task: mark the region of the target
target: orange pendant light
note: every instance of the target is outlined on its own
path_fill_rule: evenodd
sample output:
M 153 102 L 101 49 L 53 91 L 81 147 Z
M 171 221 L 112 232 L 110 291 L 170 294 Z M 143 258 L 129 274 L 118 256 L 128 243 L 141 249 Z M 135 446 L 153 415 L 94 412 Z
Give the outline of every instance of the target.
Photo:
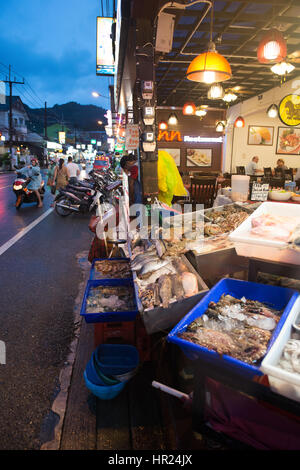
M 186 76 L 188 80 L 210 84 L 221 82 L 230 79 L 232 74 L 230 65 L 224 57 L 216 51 L 216 48 L 212 38 L 213 24 L 213 3 L 211 9 L 210 34 L 210 40 L 207 51 L 197 56 L 190 64 L 187 71 Z
M 230 65 L 226 59 L 215 50 L 214 43 L 210 43 L 209 50 L 206 52 L 201 54 L 194 59 L 189 66 L 186 75 L 187 78 L 192 81 L 201 82 L 209 84 L 221 82 L 230 79 L 232 74 Z
M 166 130 L 168 129 L 168 125 L 167 122 L 163 121 L 161 121 L 158 126 L 159 130 Z
M 276 29 L 271 29 L 264 35 L 259 44 L 257 51 L 257 57 L 259 62 L 262 63 L 280 62 L 286 57 L 287 53 L 287 47 L 286 42 L 281 32 Z
M 239 116 L 239 118 L 238 116 L 234 123 L 234 127 L 239 128 L 241 128 L 245 126 L 245 122 L 243 118 L 244 117 Z
M 195 104 L 191 102 L 188 102 L 184 104 L 183 109 L 182 111 L 184 115 L 194 115 L 196 110 L 196 108 Z

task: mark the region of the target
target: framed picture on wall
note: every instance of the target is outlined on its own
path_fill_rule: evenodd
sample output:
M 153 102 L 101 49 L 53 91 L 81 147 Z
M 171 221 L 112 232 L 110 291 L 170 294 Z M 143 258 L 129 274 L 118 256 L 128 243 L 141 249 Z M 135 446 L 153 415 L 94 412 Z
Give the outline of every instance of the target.
M 290 127 L 289 128 L 285 127 L 278 127 L 278 134 L 277 139 L 276 154 L 299 155 L 300 153 L 300 128 Z
M 169 153 L 173 158 L 177 166 L 180 166 L 180 148 L 162 148 L 159 150 L 163 150 Z
M 274 127 L 270 126 L 269 127 L 261 126 L 248 126 L 248 145 L 266 145 L 273 146 Z
M 189 166 L 210 167 L 212 164 L 212 149 L 204 149 L 200 148 L 202 149 L 187 149 L 187 166 Z

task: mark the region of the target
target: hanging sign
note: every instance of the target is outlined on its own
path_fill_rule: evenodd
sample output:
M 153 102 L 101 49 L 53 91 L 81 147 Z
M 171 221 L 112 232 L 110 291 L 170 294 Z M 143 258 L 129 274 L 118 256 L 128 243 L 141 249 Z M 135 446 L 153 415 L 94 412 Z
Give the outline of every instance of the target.
M 125 146 L 126 150 L 135 150 L 138 148 L 139 144 L 139 128 L 137 124 L 128 124 L 126 125 L 125 136 Z
M 113 18 L 103 17 L 97 17 L 97 33 L 96 72 L 97 75 L 106 76 L 113 76 L 115 73 L 115 66 L 113 54 L 112 42 L 112 38 L 111 36 L 112 32 Z
M 66 134 L 65 132 L 58 132 L 59 138 L 59 143 L 61 144 L 65 144 L 65 140 Z
M 282 122 L 286 125 L 291 126 L 296 126 L 300 124 L 300 95 L 291 94 L 284 97 L 281 101 L 279 105 L 279 117 Z
M 251 194 L 251 200 L 254 201 L 267 201 L 268 197 L 269 189 L 269 184 L 262 184 L 255 182 L 253 182 Z

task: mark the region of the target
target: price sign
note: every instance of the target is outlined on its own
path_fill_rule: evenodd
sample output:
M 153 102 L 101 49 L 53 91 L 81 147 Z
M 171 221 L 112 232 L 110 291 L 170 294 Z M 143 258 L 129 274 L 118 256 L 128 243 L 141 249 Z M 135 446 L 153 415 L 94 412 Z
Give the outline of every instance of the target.
M 262 184 L 255 182 L 253 182 L 251 194 L 251 200 L 254 201 L 267 201 L 268 197 L 269 188 L 269 184 Z
M 138 148 L 139 144 L 139 130 L 138 125 L 133 124 L 129 124 L 126 126 L 125 137 L 125 146 L 126 150 L 135 150 Z

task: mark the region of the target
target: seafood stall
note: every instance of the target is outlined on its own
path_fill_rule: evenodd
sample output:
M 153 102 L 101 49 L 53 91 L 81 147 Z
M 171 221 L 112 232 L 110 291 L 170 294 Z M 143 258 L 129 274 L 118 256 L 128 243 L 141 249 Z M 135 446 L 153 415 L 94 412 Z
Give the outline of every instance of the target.
M 133 241 L 129 241 L 131 264 L 138 308 L 148 334 L 166 330 L 176 324 L 190 309 L 194 307 L 208 291 L 208 287 L 201 277 L 185 257 L 186 247 L 184 242 L 175 244 L 163 239 L 150 240 L 151 238 L 144 240 L 138 237 Z
M 286 238 L 277 242 L 288 244 L 280 247 L 281 254 L 287 249 L 296 255 L 298 251 L 298 217 L 296 212 L 293 221 L 285 219 L 286 225 L 279 230 L 281 219 L 274 213 L 269 217 L 264 210 L 264 204 L 238 204 L 234 203 L 193 213 L 177 215 L 162 220 L 158 227 L 149 227 L 145 237 L 138 230 L 128 233 L 127 243 L 124 247 L 125 258 L 113 258 L 97 259 L 93 261 L 81 312 L 87 322 L 98 324 L 106 322 L 134 323 L 141 321 L 148 337 L 157 334 L 166 339 L 173 354 L 172 368 L 177 369 L 178 353 L 194 364 L 193 417 L 195 430 L 202 431 L 209 422 L 212 429 L 221 429 L 216 410 L 208 407 L 206 390 L 211 390 L 212 404 L 216 401 L 217 393 L 215 387 L 230 387 L 232 392 L 223 395 L 231 397 L 237 392 L 249 397 L 252 404 L 258 400 L 294 416 L 300 416 L 300 401 L 284 394 L 285 387 L 275 385 L 285 374 L 271 368 L 268 362 L 287 328 L 291 318 L 298 319 L 300 313 L 299 292 L 290 288 L 275 287 L 233 278 L 235 274 L 243 272 L 246 277 L 253 273 L 254 251 L 244 250 L 242 254 L 236 249 L 236 232 L 244 234 L 246 226 L 251 231 L 256 244 L 262 246 L 269 233 Z M 282 355 L 299 357 L 295 342 L 285 336 L 288 349 L 281 348 Z M 279 275 L 290 264 L 283 262 L 273 261 Z M 225 423 L 223 430 L 228 436 L 234 426 Z M 299 279 L 299 270 L 296 262 L 291 273 Z M 284 205 L 272 203 L 273 211 L 279 205 L 288 218 Z M 297 376 L 289 383 L 298 386 Z M 292 374 L 291 367 L 284 363 L 288 373 Z M 230 409 L 228 413 L 229 419 L 234 412 Z M 260 263 L 272 261 L 260 259 Z

